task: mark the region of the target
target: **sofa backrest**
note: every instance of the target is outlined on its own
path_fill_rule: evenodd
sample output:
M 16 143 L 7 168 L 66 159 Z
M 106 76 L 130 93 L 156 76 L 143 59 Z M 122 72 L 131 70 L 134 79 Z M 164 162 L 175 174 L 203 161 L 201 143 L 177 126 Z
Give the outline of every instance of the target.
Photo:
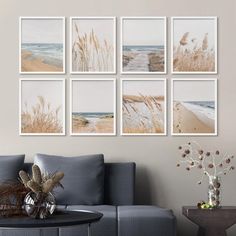
M 134 203 L 135 189 L 135 175 L 136 167 L 135 163 L 105 163 L 105 195 L 104 204 L 109 205 L 133 205 Z M 30 173 L 31 169 L 32 163 L 25 163 L 24 166 L 24 170 Z

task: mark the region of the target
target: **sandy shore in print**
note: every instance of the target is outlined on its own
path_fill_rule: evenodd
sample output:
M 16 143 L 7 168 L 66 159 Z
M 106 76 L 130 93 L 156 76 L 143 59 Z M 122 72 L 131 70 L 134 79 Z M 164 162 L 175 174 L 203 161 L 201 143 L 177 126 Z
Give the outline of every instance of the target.
M 35 56 L 33 56 L 33 53 L 29 51 L 23 50 L 22 49 L 21 56 L 21 71 L 24 72 L 41 72 L 39 71 L 48 72 L 62 72 L 63 70 L 63 68 L 55 65 L 49 64 L 42 58 Z
M 173 132 L 176 133 L 214 133 L 215 131 L 215 123 L 214 119 L 209 118 L 204 112 L 199 112 L 188 107 L 182 102 L 175 101 L 173 104 Z
M 114 131 L 114 117 L 113 113 L 73 113 L 72 116 L 72 132 L 75 133 L 113 133 Z
M 123 132 L 126 133 L 164 133 L 164 96 L 145 96 L 123 95 Z

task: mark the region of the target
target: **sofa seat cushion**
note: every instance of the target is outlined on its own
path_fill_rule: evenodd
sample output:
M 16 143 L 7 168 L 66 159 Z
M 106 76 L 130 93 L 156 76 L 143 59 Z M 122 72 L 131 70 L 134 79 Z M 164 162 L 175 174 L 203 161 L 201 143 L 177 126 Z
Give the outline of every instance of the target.
M 17 180 L 18 178 L 18 174 L 21 169 L 23 169 L 25 155 L 10 155 L 6 156 L 4 155 L 0 156 L 0 182 L 3 182 L 9 180 Z
M 35 156 L 34 163 L 40 167 L 43 172 L 49 173 L 53 173 L 57 171 L 62 171 L 65 175 L 61 182 L 65 189 L 57 188 L 54 190 L 57 204 L 62 205 L 92 205 L 103 204 L 104 200 L 104 158 L 102 154 L 73 157 L 54 156 L 50 155 L 38 154 Z
M 96 211 L 100 212 L 104 215 L 103 216 L 100 221 L 91 224 L 91 235 L 94 236 L 112 236 L 116 235 L 116 230 L 117 226 L 116 215 L 117 215 L 116 208 L 115 206 L 105 205 L 90 206 L 80 205 L 68 205 L 65 210 L 70 210 L 74 211 L 79 210 Z M 79 236 L 77 235 L 83 236 L 87 236 L 87 225 L 81 225 L 81 226 L 70 228 L 61 228 L 60 231 L 60 236 L 69 236 L 67 235 L 74 236 Z
M 142 236 L 146 235 L 151 236 L 176 236 L 176 221 L 174 216 L 171 210 L 161 208 L 153 206 L 143 206 L 120 206 L 117 208 L 118 220 L 118 226 L 119 236 L 128 236 L 133 235 L 138 236 Z

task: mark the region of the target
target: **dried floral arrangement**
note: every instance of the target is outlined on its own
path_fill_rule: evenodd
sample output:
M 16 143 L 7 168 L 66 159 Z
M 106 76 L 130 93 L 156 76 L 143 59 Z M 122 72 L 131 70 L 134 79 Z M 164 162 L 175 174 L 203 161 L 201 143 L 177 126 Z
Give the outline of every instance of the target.
M 219 150 L 213 151 L 204 151 L 201 147 L 196 141 L 191 141 L 193 142 L 188 142 L 188 143 L 178 147 L 179 150 L 182 158 L 177 164 L 177 167 L 180 167 L 181 165 L 185 165 L 185 170 L 190 171 L 194 168 L 196 168 L 202 171 L 202 175 L 200 181 L 199 179 L 198 184 L 201 184 L 205 176 L 211 177 L 212 176 L 218 176 L 225 175 L 230 171 L 235 169 L 235 168 L 232 164 L 232 159 L 235 157 L 226 153 L 225 154 L 221 154 Z
M 24 211 L 23 211 L 22 207 L 24 200 L 24 198 L 29 191 L 22 183 L 15 181 L 6 181 L 0 184 L 0 197 L 1 195 L 0 202 L 0 216 L 3 217 L 17 216 L 24 215 Z
M 19 173 L 20 178 L 25 187 L 28 188 L 35 193 L 44 193 L 46 194 L 53 191 L 54 188 L 59 186 L 63 188 L 62 184 L 60 182 L 64 176 L 64 173 L 62 172 L 56 172 L 52 174 L 43 174 L 40 169 L 37 165 L 33 165 L 32 168 L 32 175 L 31 179 L 30 177 L 25 171 L 21 170 Z
M 220 202 L 221 198 L 220 196 L 221 192 L 220 187 L 221 187 L 220 178 L 221 175 L 225 175 L 236 168 L 232 165 L 232 161 L 235 157 L 226 153 L 222 155 L 219 150 L 209 151 L 210 150 L 204 151 L 201 147 L 197 142 L 193 141 L 178 147 L 182 158 L 177 164 L 177 168 L 184 164 L 186 171 L 190 171 L 194 168 L 196 168 L 202 172 L 200 180 L 199 179 L 198 184 L 201 184 L 205 176 L 207 176 L 209 181 L 208 186 L 208 202 L 201 201 L 197 204 L 198 208 L 203 209 L 209 209 L 216 208 L 220 207 Z

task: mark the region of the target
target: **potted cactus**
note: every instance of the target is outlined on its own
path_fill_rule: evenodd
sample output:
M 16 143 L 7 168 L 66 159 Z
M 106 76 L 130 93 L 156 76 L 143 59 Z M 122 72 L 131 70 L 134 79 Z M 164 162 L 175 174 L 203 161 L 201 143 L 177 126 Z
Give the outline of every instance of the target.
M 56 205 L 55 197 L 52 193 L 53 189 L 58 186 L 63 187 L 60 182 L 64 176 L 64 172 L 56 172 L 52 174 L 42 174 L 40 168 L 36 165 L 32 165 L 32 176 L 30 177 L 25 171 L 21 170 L 19 173 L 20 178 L 25 187 L 31 191 L 25 196 L 24 203 L 24 208 L 26 212 L 30 217 L 39 219 L 43 219 L 47 217 L 55 211 Z

